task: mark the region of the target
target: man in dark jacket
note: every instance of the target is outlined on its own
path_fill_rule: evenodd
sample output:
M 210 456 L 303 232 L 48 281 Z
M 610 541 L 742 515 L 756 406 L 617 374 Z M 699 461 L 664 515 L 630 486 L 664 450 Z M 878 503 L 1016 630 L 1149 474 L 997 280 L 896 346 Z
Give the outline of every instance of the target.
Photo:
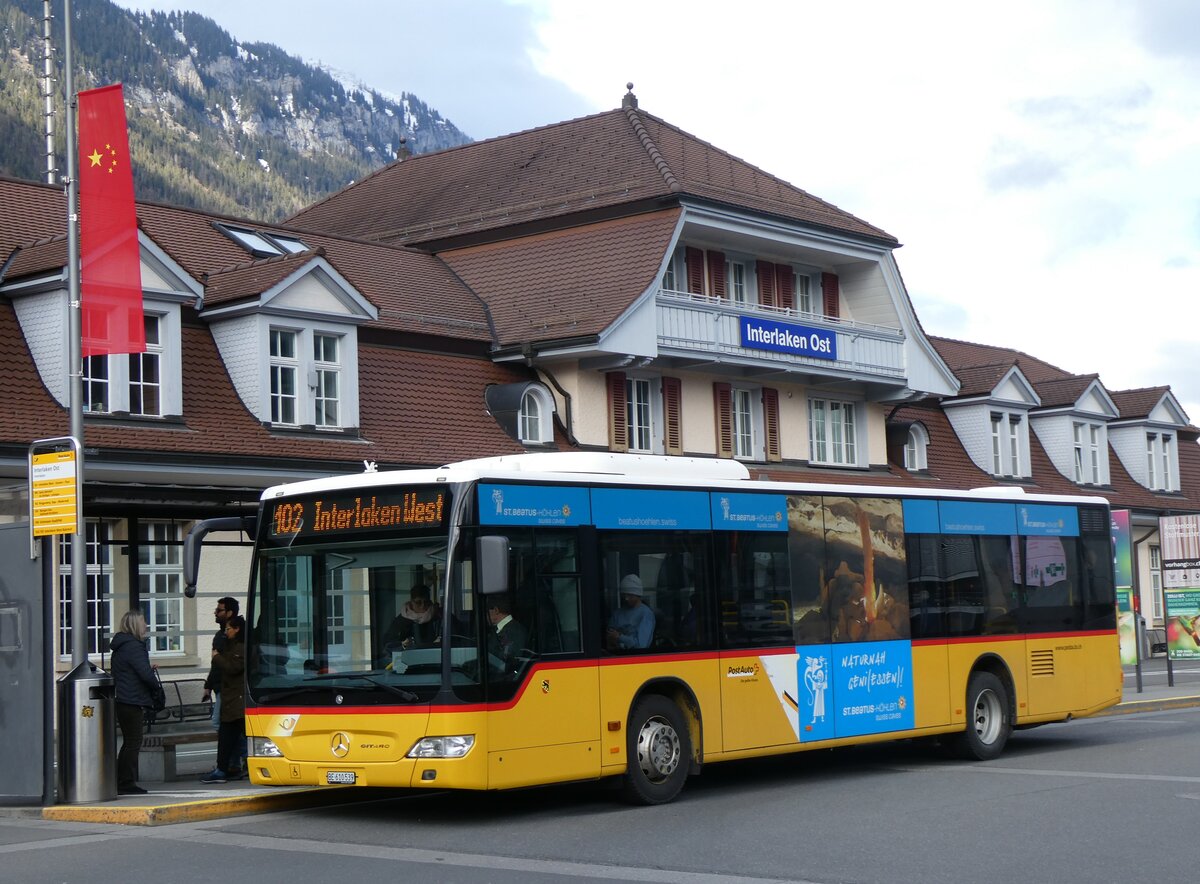
M 211 650 L 219 653 L 224 651 L 227 642 L 225 631 L 229 619 L 239 614 L 239 601 L 232 597 L 223 597 L 216 602 L 215 619 L 218 627 L 212 641 Z M 213 663 L 204 684 L 203 702 L 207 702 L 216 695 L 211 719 L 214 729 L 219 729 L 220 715 L 220 703 L 221 673 Z

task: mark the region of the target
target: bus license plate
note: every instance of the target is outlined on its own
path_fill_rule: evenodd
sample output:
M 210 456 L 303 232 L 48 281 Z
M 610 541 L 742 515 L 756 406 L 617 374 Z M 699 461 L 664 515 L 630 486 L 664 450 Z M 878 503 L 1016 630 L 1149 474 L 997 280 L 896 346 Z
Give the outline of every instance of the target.
M 353 771 L 327 771 L 327 784 L 354 784 L 356 781 L 356 773 Z

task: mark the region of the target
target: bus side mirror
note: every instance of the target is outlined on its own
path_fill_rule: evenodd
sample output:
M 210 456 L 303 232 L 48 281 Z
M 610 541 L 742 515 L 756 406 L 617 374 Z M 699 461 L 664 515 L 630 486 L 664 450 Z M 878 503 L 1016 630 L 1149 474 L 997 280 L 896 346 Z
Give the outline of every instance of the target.
M 253 541 L 257 532 L 257 516 L 236 516 L 210 519 L 197 522 L 189 532 L 184 541 L 183 566 L 184 590 L 185 597 L 193 599 L 196 595 L 202 540 L 211 531 L 236 531 L 245 532 Z
M 487 595 L 507 592 L 509 588 L 508 584 L 509 562 L 509 539 L 504 536 L 489 535 L 478 538 L 476 547 L 477 580 L 480 593 Z

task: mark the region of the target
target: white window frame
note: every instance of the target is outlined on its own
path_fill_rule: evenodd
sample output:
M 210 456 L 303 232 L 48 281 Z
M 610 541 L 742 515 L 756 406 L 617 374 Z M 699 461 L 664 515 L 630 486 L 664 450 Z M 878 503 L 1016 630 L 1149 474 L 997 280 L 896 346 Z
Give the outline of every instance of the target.
M 762 418 L 761 391 L 742 387 L 731 387 L 730 413 L 734 459 L 753 460 L 761 459 Z
M 163 413 L 163 381 L 164 351 L 162 331 L 164 323 L 161 316 L 150 313 L 144 313 L 144 321 L 146 349 L 143 353 L 128 354 L 128 385 L 129 413 L 142 417 L 161 417 Z M 146 391 L 153 390 L 157 408 L 152 412 L 145 409 Z M 152 382 L 146 380 L 148 366 L 153 366 L 155 378 Z M 135 380 L 135 368 L 139 377 Z
M 994 411 L 990 413 L 990 432 L 992 444 L 992 475 L 1001 478 L 1022 478 L 1025 474 L 1024 441 L 1026 437 L 1024 425 L 1025 415 L 1017 412 Z
M 1162 623 L 1164 618 L 1163 608 L 1161 566 L 1161 547 L 1152 543 L 1149 547 L 1151 595 L 1152 617 L 1153 622 Z
M 554 405 L 552 397 L 547 390 L 539 385 L 528 387 L 523 393 L 518 414 L 518 437 L 523 444 L 545 444 L 553 441 L 553 421 Z
M 812 295 L 813 285 L 812 277 L 808 272 L 794 268 L 794 275 L 795 295 L 794 302 L 796 311 L 802 313 L 809 314 L 813 313 Z
M 628 451 L 638 453 L 653 453 L 655 441 L 654 422 L 654 384 L 649 378 L 626 377 L 626 419 Z
M 1170 491 L 1177 490 L 1178 486 L 1176 479 L 1177 473 L 1176 434 L 1162 431 L 1151 431 L 1146 433 L 1147 481 L 1147 487 L 1156 491 Z
M 279 426 L 299 426 L 301 418 L 299 383 L 301 340 L 300 330 L 274 327 L 269 330 L 269 409 L 268 413 L 271 424 Z M 291 393 L 286 392 L 284 379 L 291 377 Z M 284 341 L 290 341 L 290 355 L 283 352 Z M 285 406 L 291 403 L 290 421 L 285 414 Z
M 928 433 L 922 425 L 914 424 L 909 428 L 904 449 L 904 466 L 907 471 L 919 471 L 926 470 L 928 465 Z
M 145 353 L 91 356 L 83 359 L 85 414 L 128 414 L 135 417 L 153 419 L 182 414 L 182 345 L 178 306 L 165 306 L 158 309 L 144 309 L 144 316 L 147 330 L 156 325 L 156 341 L 147 334 L 147 348 Z M 134 412 L 135 389 L 157 386 L 158 413 Z M 133 380 L 131 366 L 136 359 L 144 365 L 149 358 L 157 361 L 157 384 Z M 94 394 L 100 387 L 104 389 L 107 400 L 104 408 L 93 408 Z M 101 366 L 108 377 L 100 377 L 97 369 Z
M 858 414 L 858 402 L 843 400 L 812 398 L 808 402 L 810 462 L 836 466 L 859 466 L 860 447 L 857 428 L 861 425 Z
M 739 259 L 726 261 L 727 283 L 727 298 L 734 304 L 746 306 L 751 303 L 750 276 L 748 271 L 747 262 Z
M 88 656 L 97 656 L 106 651 L 105 641 L 118 625 L 114 618 L 112 542 L 114 520 L 86 519 L 84 525 L 84 543 L 87 561 L 85 577 L 88 618 L 86 652 Z M 69 659 L 73 654 L 74 641 L 71 619 L 73 609 L 71 552 L 73 547 L 69 536 L 60 536 L 57 541 L 58 549 L 58 575 L 57 587 L 59 596 L 58 639 L 58 654 L 60 659 Z
M 1074 482 L 1081 484 L 1099 485 L 1103 483 L 1100 455 L 1102 433 L 1099 425 L 1090 422 L 1074 421 L 1072 425 L 1074 464 Z
M 138 557 L 138 572 L 140 605 L 149 628 L 150 656 L 181 656 L 184 652 L 182 633 L 183 626 L 182 541 L 180 526 L 172 522 L 156 521 L 144 521 L 139 524 Z
M 314 425 L 319 429 L 341 429 L 341 367 L 340 354 L 342 347 L 342 340 L 341 336 L 315 331 L 312 336 L 313 346 L 313 383 L 309 385 L 313 392 L 314 414 Z M 332 359 L 328 348 L 332 346 Z

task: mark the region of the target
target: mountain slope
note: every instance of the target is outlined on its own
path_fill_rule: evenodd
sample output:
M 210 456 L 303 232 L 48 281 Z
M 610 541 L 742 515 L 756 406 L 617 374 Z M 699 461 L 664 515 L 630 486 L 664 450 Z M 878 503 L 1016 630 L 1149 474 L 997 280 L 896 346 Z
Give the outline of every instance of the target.
M 308 65 L 269 43 L 239 43 L 210 19 L 190 12 L 131 13 L 107 0 L 73 0 L 75 84 L 78 91 L 115 82 L 124 84 L 137 198 L 276 221 L 394 160 L 402 139 L 409 153 L 429 152 L 469 142 L 469 138 L 413 94 L 392 98 L 365 86 L 344 83 L 328 71 Z M 46 155 L 41 92 L 43 3 L 39 0 L 0 0 L 0 172 L 22 178 L 45 180 Z M 61 101 L 63 40 L 61 22 L 55 18 L 53 36 L 57 66 L 55 134 L 60 167 L 65 143 Z

